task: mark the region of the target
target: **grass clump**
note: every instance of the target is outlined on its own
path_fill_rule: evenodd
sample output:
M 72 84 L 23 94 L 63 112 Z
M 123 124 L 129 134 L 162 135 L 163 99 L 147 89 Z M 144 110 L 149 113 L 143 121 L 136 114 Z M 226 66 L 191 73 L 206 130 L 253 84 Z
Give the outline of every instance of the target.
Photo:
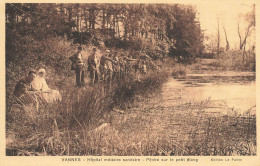
M 99 83 L 92 87 L 88 86 L 80 89 L 76 88 L 70 88 L 74 86 L 72 84 L 64 86 L 61 90 L 63 97 L 63 101 L 58 103 L 47 105 L 41 105 L 38 111 L 34 107 L 14 108 L 7 110 L 7 140 L 10 140 L 7 147 L 7 155 L 94 155 L 100 155 L 105 153 L 105 148 L 109 149 L 112 147 L 100 146 L 104 143 L 99 143 L 101 135 L 95 135 L 94 129 L 103 124 L 110 123 L 109 113 L 116 107 L 122 109 L 127 108 L 137 95 L 143 95 L 148 94 L 154 91 L 154 89 L 160 88 L 167 77 L 167 73 L 163 71 L 156 73 L 150 73 L 137 79 L 134 74 L 122 80 L 115 81 L 109 89 L 107 84 Z M 115 152 L 111 153 L 116 154 Z
M 10 33 L 10 39 L 15 38 L 18 40 L 7 40 L 6 59 L 6 127 L 7 145 L 6 149 L 7 155 L 73 155 L 104 154 L 96 147 L 98 139 L 92 139 L 100 136 L 90 132 L 104 123 L 110 123 L 110 113 L 114 108 L 121 109 L 128 108 L 137 96 L 144 96 L 160 88 L 168 76 L 167 70 L 161 70 L 157 72 L 152 69 L 145 75 L 138 73 L 131 73 L 123 79 L 115 80 L 110 87 L 107 84 L 100 82 L 94 86 L 89 86 L 79 89 L 75 87 L 75 74 L 70 69 L 70 62 L 67 58 L 72 55 L 77 48 L 71 41 L 61 37 L 49 37 L 41 41 L 31 36 L 19 36 L 15 33 Z M 30 69 L 37 69 L 43 66 L 47 71 L 47 82 L 50 88 L 59 90 L 62 96 L 62 102 L 50 104 L 41 103 L 38 110 L 33 106 L 25 106 L 13 105 L 13 99 L 12 95 L 15 85 L 19 79 L 23 78 Z
M 225 70 L 245 71 L 255 71 L 255 54 L 252 52 L 248 52 L 250 51 L 243 52 L 243 50 L 229 50 L 229 51 L 221 53 L 218 58 L 214 59 L 210 64 L 207 65 L 212 66 L 218 69 Z
M 182 64 L 178 64 L 174 66 L 173 69 L 172 76 L 173 76 L 177 78 L 184 77 L 189 73 L 189 71 L 188 67 Z

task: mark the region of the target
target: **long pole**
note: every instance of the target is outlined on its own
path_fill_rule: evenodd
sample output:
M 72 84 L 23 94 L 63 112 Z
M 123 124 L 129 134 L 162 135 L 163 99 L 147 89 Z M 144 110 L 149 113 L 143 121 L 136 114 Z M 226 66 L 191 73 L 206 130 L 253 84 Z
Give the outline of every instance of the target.
M 81 26 L 81 22 L 82 22 L 82 7 L 80 11 L 80 47 L 82 45 L 82 29 L 81 29 L 83 27 Z M 81 6 L 80 6 L 81 7 Z

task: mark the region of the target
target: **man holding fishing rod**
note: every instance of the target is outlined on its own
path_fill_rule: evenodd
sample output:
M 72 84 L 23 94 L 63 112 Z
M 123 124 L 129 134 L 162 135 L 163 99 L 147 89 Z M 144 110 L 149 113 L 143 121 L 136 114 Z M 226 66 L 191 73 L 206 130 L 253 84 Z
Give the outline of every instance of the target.
M 85 85 L 85 74 L 84 67 L 85 65 L 83 61 L 81 51 L 82 51 L 82 47 L 80 46 L 79 45 L 78 49 L 77 53 L 76 53 L 70 57 L 69 58 L 72 62 L 71 70 L 75 70 L 76 76 L 76 85 L 77 87 L 81 87 Z

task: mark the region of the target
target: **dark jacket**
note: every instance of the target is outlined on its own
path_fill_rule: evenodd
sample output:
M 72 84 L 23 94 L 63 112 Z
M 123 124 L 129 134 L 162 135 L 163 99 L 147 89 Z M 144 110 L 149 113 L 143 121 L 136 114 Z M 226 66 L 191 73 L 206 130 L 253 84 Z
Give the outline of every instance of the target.
M 15 96 L 19 98 L 20 97 L 24 94 L 26 93 L 26 91 L 32 90 L 32 88 L 31 83 L 28 83 L 25 78 L 19 81 L 18 82 L 15 87 L 14 94 Z

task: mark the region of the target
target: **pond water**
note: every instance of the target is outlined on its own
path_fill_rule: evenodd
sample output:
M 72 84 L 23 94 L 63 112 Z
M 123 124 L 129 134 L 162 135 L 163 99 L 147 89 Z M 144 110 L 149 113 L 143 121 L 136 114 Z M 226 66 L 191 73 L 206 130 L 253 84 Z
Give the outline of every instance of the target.
M 221 114 L 244 114 L 246 113 L 255 114 L 256 96 L 256 88 L 255 77 L 254 73 L 242 73 L 219 73 L 214 75 L 204 74 L 190 74 L 183 78 L 172 78 L 163 86 L 162 91 L 162 106 L 167 107 L 190 103 L 192 104 L 197 103 L 211 103 L 207 111 L 214 111 L 218 110 Z
M 188 146 L 194 147 L 199 146 L 205 148 L 208 153 L 212 149 L 207 146 L 218 146 L 217 144 L 223 145 L 223 142 L 229 146 L 236 146 L 237 142 L 244 140 L 248 140 L 248 131 L 252 131 L 251 136 L 251 140 L 255 141 L 254 128 L 249 129 L 250 125 L 255 125 L 256 86 L 254 73 L 222 73 L 214 74 L 206 73 L 204 74 L 190 74 L 183 78 L 170 78 L 163 86 L 160 95 L 156 94 L 156 96 L 151 95 L 143 101 L 134 103 L 136 104 L 128 111 L 120 113 L 114 111 L 111 115 L 111 123 L 120 133 L 124 133 L 124 139 L 129 141 L 129 145 L 142 143 L 142 145 L 148 142 L 156 141 L 159 146 L 158 150 L 163 149 L 168 153 L 173 146 L 178 151 L 188 151 Z M 248 116 L 250 118 L 244 118 Z

